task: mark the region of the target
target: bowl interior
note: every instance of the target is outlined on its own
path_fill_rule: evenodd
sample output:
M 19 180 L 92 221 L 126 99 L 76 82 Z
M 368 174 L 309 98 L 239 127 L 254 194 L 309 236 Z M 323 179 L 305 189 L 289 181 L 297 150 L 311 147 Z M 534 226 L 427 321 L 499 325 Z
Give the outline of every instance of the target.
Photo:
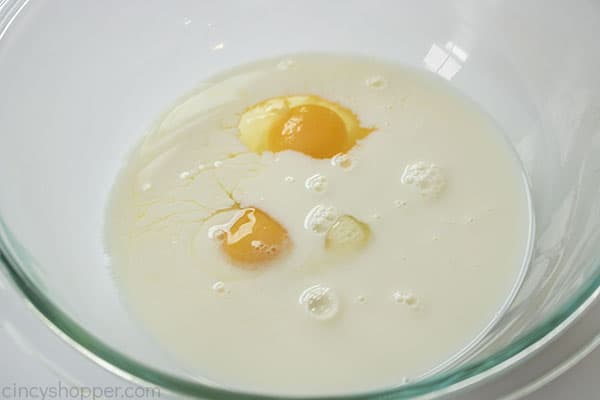
M 0 151 L 0 247 L 15 281 L 42 312 L 71 338 L 118 369 L 174 390 L 199 395 L 229 395 L 185 371 L 157 347 L 123 307 L 108 268 L 103 243 L 103 217 L 110 188 L 128 152 L 161 113 L 176 100 L 214 74 L 246 62 L 298 52 L 329 52 L 367 55 L 434 71 L 481 105 L 500 124 L 519 155 L 530 180 L 536 223 L 534 255 L 522 288 L 507 313 L 476 347 L 436 376 L 395 390 L 397 398 L 452 390 L 518 353 L 529 353 L 534 345 L 597 293 L 600 280 L 600 157 L 600 77 L 600 56 L 595 39 L 600 33 L 600 5 L 585 1 L 420 1 L 328 1 L 280 2 L 267 0 L 204 2 L 190 0 L 158 1 L 120 1 L 66 0 L 59 2 L 0 1 L 0 119 L 4 136 Z

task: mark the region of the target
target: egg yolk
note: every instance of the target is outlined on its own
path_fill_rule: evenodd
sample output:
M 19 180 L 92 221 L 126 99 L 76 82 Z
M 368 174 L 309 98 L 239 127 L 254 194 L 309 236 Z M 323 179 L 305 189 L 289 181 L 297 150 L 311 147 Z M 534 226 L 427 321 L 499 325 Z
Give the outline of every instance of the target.
M 262 210 L 255 208 L 244 208 L 240 213 L 226 233 L 226 237 L 222 244 L 222 249 L 230 258 L 235 264 L 248 269 L 254 269 L 272 261 L 279 257 L 290 245 L 288 234 L 284 227 Z
M 269 151 L 275 153 L 288 150 L 299 152 L 311 157 L 320 159 L 333 157 L 337 154 L 344 154 L 355 146 L 357 142 L 370 134 L 376 128 L 362 126 L 358 117 L 353 111 L 337 103 L 315 95 L 307 94 L 275 97 L 260 102 L 248 108 L 241 114 L 238 126 L 240 141 L 251 151 L 258 153 Z
M 294 150 L 316 158 L 328 158 L 347 150 L 347 134 L 344 122 L 337 113 L 324 106 L 308 104 L 291 108 L 286 118 L 273 126 L 269 133 L 268 144 L 269 150 L 276 152 L 287 150 Z

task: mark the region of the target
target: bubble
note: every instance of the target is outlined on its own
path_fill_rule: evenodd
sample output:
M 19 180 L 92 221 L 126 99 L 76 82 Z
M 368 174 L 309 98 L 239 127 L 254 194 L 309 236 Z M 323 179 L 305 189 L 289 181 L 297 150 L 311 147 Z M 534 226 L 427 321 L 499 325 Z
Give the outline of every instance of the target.
M 356 302 L 361 304 L 365 304 L 367 300 L 366 298 L 367 297 L 363 295 L 359 295 L 358 297 L 357 295 Z
M 215 168 L 218 168 L 222 166 L 223 164 L 223 162 L 221 161 L 215 161 L 213 164 Z
M 208 231 L 208 237 L 213 240 L 222 241 L 226 239 L 227 234 L 227 230 L 228 228 L 223 225 L 216 225 L 211 227 L 210 227 Z
M 353 217 L 348 215 L 344 215 L 339 217 L 327 232 L 325 240 L 325 246 L 328 250 L 332 250 L 340 252 L 354 251 L 362 249 L 369 241 L 371 232 L 369 226 Z
M 444 191 L 446 184 L 446 179 L 441 169 L 434 164 L 429 164 L 421 161 L 408 165 L 405 169 L 400 180 L 403 184 L 412 185 L 421 196 L 431 198 L 439 196 Z
M 278 253 L 280 249 L 279 246 L 275 245 L 268 245 L 263 242 L 259 240 L 253 240 L 250 244 L 252 248 L 255 252 L 260 253 L 271 255 L 274 255 Z
M 295 178 L 291 176 L 286 176 L 284 179 L 285 182 L 287 183 L 291 183 L 295 182 Z
M 384 88 L 387 84 L 386 80 L 381 76 L 373 76 L 369 78 L 367 78 L 365 82 L 367 86 L 372 88 L 379 89 Z
M 351 169 L 354 165 L 354 160 L 347 154 L 340 153 L 340 154 L 335 155 L 331 160 L 332 165 L 347 170 Z
M 335 207 L 322 205 L 318 205 L 310 210 L 305 219 L 304 225 L 306 229 L 318 234 L 322 234 L 326 233 L 329 229 L 336 221 L 338 216 Z
M 303 291 L 299 298 L 299 302 L 304 308 L 307 313 L 312 317 L 319 320 L 325 320 L 333 318 L 338 313 L 339 307 L 339 301 L 332 289 L 319 285 L 310 287 Z
M 418 299 L 413 293 L 409 292 L 397 291 L 392 294 L 393 299 L 396 303 L 403 304 L 413 307 L 416 307 L 418 304 Z
M 276 245 L 270 245 L 272 246 L 265 247 L 264 251 L 268 254 L 270 255 L 274 255 L 278 253 L 279 251 L 279 247 Z
M 212 290 L 218 293 L 224 293 L 226 288 L 224 282 L 220 281 L 216 281 L 212 286 Z
M 184 171 L 179 174 L 180 179 L 184 180 L 185 179 L 189 178 L 191 175 L 192 174 L 188 171 Z
M 144 183 L 141 187 L 141 191 L 145 192 L 146 191 L 150 190 L 152 187 L 153 186 L 149 183 Z
M 394 206 L 397 208 L 403 207 L 407 206 L 408 202 L 404 200 L 395 200 L 394 202 Z
M 294 60 L 290 59 L 284 59 L 277 64 L 277 69 L 284 71 L 289 69 L 293 67 L 296 63 Z
M 305 187 L 310 190 L 317 192 L 321 192 L 325 191 L 328 185 L 328 182 L 326 177 L 322 175 L 318 174 L 316 174 L 306 179 L 305 183 Z

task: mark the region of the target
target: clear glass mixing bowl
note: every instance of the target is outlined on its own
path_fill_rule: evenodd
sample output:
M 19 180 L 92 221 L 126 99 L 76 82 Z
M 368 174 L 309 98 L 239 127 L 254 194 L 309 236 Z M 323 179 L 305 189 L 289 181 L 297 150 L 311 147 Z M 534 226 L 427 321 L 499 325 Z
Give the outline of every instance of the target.
M 474 348 L 436 375 L 408 384 L 355 398 L 393 398 L 434 397 L 454 392 L 509 368 L 555 337 L 595 299 L 600 291 L 600 59 L 600 2 L 581 0 L 470 1 L 306 0 L 299 2 L 269 0 L 202 2 L 191 0 L 71 0 L 51 1 L 0 0 L 0 119 L 3 133 L 0 148 L 0 247 L 6 270 L 27 298 L 59 333 L 100 363 L 130 378 L 158 385 L 169 391 L 205 398 L 261 398 L 250 394 L 236 393 L 190 375 L 153 345 L 146 333 L 129 318 L 115 289 L 103 250 L 103 214 L 108 193 L 127 152 L 164 109 L 213 74 L 242 63 L 283 54 L 310 51 L 363 54 L 431 70 L 474 99 L 498 121 L 516 149 L 530 179 L 536 221 L 534 254 L 522 287 L 508 311 Z

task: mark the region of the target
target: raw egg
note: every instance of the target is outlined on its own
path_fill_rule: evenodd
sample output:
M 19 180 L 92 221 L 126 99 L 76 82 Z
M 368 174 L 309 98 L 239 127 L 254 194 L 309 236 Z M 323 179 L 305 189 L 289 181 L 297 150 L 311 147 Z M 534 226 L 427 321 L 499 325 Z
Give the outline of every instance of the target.
M 286 229 L 272 217 L 260 209 L 251 207 L 240 210 L 231 222 L 229 227 L 223 231 L 222 249 L 232 262 L 241 267 L 252 269 L 262 266 L 276 259 L 290 247 L 291 243 Z
M 371 127 L 362 127 L 358 118 L 352 111 L 336 103 L 315 95 L 295 95 L 272 98 L 259 103 L 251 107 L 244 112 L 239 123 L 240 140 L 244 143 L 249 150 L 259 153 L 266 151 L 279 152 L 287 150 L 296 151 L 318 159 L 329 158 L 337 154 L 346 152 L 354 146 L 356 142 L 370 134 L 375 129 Z

